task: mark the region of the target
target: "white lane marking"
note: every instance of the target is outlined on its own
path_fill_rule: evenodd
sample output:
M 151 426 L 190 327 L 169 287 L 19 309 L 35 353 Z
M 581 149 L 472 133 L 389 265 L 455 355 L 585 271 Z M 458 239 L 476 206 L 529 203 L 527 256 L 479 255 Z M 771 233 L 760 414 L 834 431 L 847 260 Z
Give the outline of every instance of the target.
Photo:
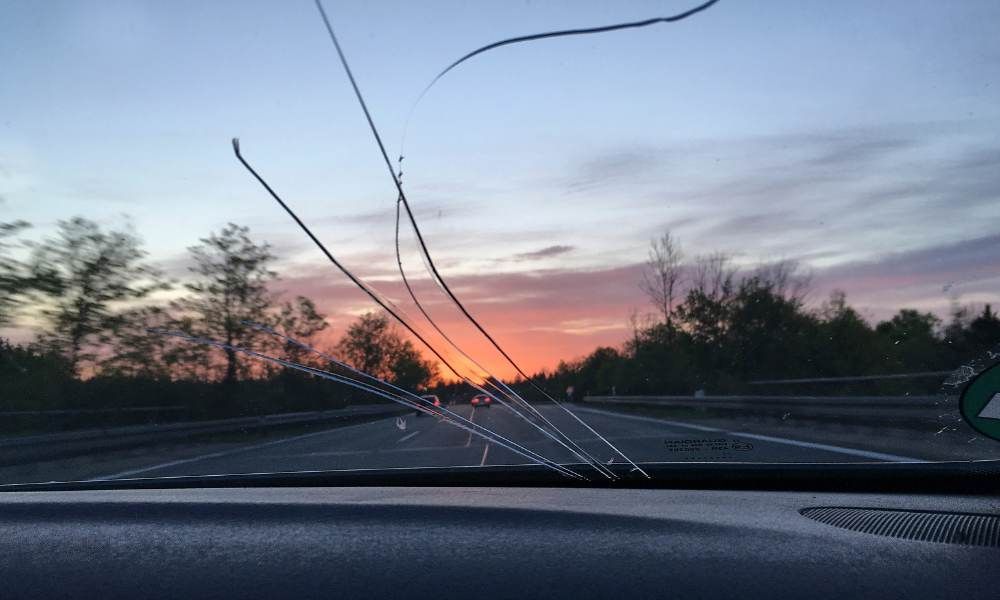
M 421 432 L 419 429 L 408 434 L 397 440 L 396 444 L 404 442 L 412 438 L 417 435 Z
M 369 422 L 329 429 L 272 441 L 244 446 L 228 450 L 211 453 L 188 458 L 175 460 L 139 468 L 124 471 L 91 479 L 87 481 L 120 479 L 147 472 L 209 459 L 222 457 L 263 448 L 287 443 L 340 431 L 358 428 L 374 424 L 380 421 Z
M 921 463 L 926 461 L 916 458 L 839 446 L 750 433 L 696 425 L 675 421 L 635 415 L 629 415 L 590 408 L 575 407 L 579 410 L 607 416 L 666 425 L 703 431 L 720 432 L 736 436 L 806 448 L 815 449 L 861 457 L 894 462 L 914 462 Z
M 488 451 L 490 447 L 490 443 L 488 442 L 487 442 L 484 448 L 484 450 L 481 461 L 479 467 L 485 466 L 485 464 L 487 459 Z
M 412 447 L 406 446 L 397 448 L 393 448 L 373 450 L 353 450 L 331 451 L 321 451 L 301 453 L 277 454 L 269 455 L 269 458 L 280 459 L 292 459 L 314 457 L 335 457 L 344 456 L 367 455 L 374 453 L 381 455 L 392 454 L 403 454 L 407 453 L 456 451 L 460 447 L 452 445 L 450 446 L 422 446 Z
M 916 458 L 833 445 L 795 440 L 746 432 L 730 431 L 731 435 L 759 440 L 833 452 L 892 462 L 916 462 L 921 463 L 926 461 Z
M 586 407 L 574 407 L 577 409 L 586 412 L 608 416 L 663 425 L 664 424 L 703 431 L 721 432 L 726 430 L 705 426 L 697 425 L 657 418 L 635 415 L 619 413 Z
M 473 432 L 470 430 L 468 433 L 468 437 L 463 447 L 469 447 L 471 443 Z M 469 421 L 474 423 L 474 419 L 476 408 L 474 405 L 470 414 Z

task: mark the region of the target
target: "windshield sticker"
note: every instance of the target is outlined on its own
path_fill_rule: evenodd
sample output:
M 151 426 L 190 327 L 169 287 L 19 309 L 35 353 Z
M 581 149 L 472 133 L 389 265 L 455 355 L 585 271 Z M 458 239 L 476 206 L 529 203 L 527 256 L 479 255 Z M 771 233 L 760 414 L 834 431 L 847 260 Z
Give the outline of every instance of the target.
M 964 390 L 960 398 L 960 408 L 962 416 L 971 427 L 982 434 L 994 440 L 1000 440 L 1000 363 L 984 371 L 974 378 Z
M 667 453 L 680 454 L 686 459 L 711 460 L 727 459 L 735 456 L 734 452 L 746 452 L 754 450 L 752 443 L 732 438 L 715 438 L 711 439 L 669 439 L 664 441 Z

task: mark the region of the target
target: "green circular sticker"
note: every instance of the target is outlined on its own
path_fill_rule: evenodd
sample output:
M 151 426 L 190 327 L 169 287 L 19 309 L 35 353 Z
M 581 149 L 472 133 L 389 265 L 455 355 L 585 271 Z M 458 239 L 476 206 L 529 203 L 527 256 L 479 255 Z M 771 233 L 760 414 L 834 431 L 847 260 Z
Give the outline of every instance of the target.
M 995 440 L 1000 440 L 1000 364 L 991 367 L 978 374 L 966 387 L 962 393 L 960 400 L 960 410 L 963 417 L 972 428 L 984 435 Z

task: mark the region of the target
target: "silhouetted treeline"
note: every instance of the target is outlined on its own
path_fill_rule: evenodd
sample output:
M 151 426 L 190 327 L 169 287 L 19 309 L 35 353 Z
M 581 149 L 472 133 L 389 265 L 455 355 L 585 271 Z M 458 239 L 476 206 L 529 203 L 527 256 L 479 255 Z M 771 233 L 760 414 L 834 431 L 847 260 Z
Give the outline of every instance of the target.
M 0 412 L 173 405 L 185 406 L 184 416 L 217 416 L 297 410 L 338 408 L 363 396 L 358 392 L 283 366 L 180 337 L 206 339 L 308 366 L 337 370 L 327 359 L 273 333 L 278 332 L 315 348 L 329 324 L 311 299 L 301 296 L 286 301 L 276 290 L 279 279 L 270 245 L 252 239 L 248 228 L 230 224 L 188 248 L 189 264 L 186 277 L 169 278 L 149 261 L 141 240 L 130 228 L 110 229 L 79 216 L 59 223 L 52 235 L 30 240 L 30 225 L 24 222 L 0 223 L 0 325 L 30 339 L 17 345 L 0 336 Z M 338 343 L 319 350 L 398 385 L 420 390 L 434 379 L 437 370 L 381 315 L 365 314 L 342 334 Z
M 151 406 L 181 406 L 177 419 L 339 408 L 348 403 L 379 401 L 373 396 L 283 366 L 162 333 L 172 332 L 246 348 L 303 365 L 336 370 L 327 359 L 269 332 L 275 330 L 315 347 L 329 325 L 310 298 L 283 299 L 275 290 L 278 279 L 270 246 L 252 239 L 248 228 L 231 224 L 199 240 L 189 251 L 188 275 L 171 279 L 151 264 L 139 237 L 129 229 L 112 230 L 80 217 L 60 222 L 52 236 L 27 240 L 28 223 L 0 223 L 0 324 L 31 336 L 19 345 L 0 338 L 0 413 Z M 599 348 L 581 360 L 561 363 L 554 371 L 538 374 L 541 385 L 560 396 L 572 385 L 576 397 L 588 394 L 691 394 L 701 389 L 710 394 L 879 394 L 934 393 L 942 378 L 834 384 L 750 385 L 756 380 L 875 375 L 950 370 L 1000 343 L 1000 321 L 989 305 L 974 311 L 957 307 L 946 324 L 933 314 L 904 309 L 886 321 L 870 325 L 838 291 L 819 307 L 807 307 L 804 300 L 810 281 L 793 262 L 781 261 L 743 272 L 723 253 L 686 260 L 676 239 L 667 234 L 653 242 L 641 286 L 658 314 L 648 322 L 634 321 L 632 337 L 620 348 Z M 323 351 L 368 373 L 414 391 L 426 390 L 437 378 L 436 368 L 382 314 L 369 313 L 361 316 Z M 23 415 L 0 422 L 0 431 L 54 428 L 54 424 Z M 448 399 L 463 400 L 473 392 L 468 386 L 438 383 L 436 389 Z M 154 412 L 116 415 L 117 421 L 165 417 Z M 61 418 L 58 426 L 81 426 L 89 417 Z M 538 397 L 523 384 L 527 398 Z
M 720 254 L 697 258 L 692 264 L 684 263 L 677 241 L 668 234 L 653 242 L 642 286 L 657 311 L 654 323 L 634 324 L 633 336 L 620 348 L 600 347 L 581 360 L 560 363 L 554 371 L 541 373 L 538 379 L 552 391 L 573 387 L 576 395 L 639 395 L 708 393 L 852 395 L 926 393 L 939 392 L 944 376 L 874 382 L 752 385 L 748 382 L 763 380 L 859 376 L 953 370 L 966 361 L 977 358 L 1000 343 L 1000 320 L 989 305 L 976 312 L 956 306 L 948 324 L 933 314 L 903 308 L 890 319 L 871 325 L 848 305 L 845 294 L 837 291 L 820 308 L 808 308 L 803 301 L 810 282 L 794 262 L 780 261 L 741 274 L 728 257 Z
M 196 419 L 218 418 L 256 414 L 342 408 L 353 401 L 371 401 L 350 389 L 332 393 L 329 382 L 283 370 L 272 377 L 240 381 L 230 384 L 189 379 L 160 379 L 143 376 L 105 375 L 84 379 L 73 376 L 66 360 L 57 355 L 40 353 L 37 349 L 0 342 L 0 414 L 0 434 L 15 432 L 46 432 L 64 429 Z M 133 407 L 161 407 L 161 409 L 139 412 L 59 413 L 68 410 L 120 409 Z

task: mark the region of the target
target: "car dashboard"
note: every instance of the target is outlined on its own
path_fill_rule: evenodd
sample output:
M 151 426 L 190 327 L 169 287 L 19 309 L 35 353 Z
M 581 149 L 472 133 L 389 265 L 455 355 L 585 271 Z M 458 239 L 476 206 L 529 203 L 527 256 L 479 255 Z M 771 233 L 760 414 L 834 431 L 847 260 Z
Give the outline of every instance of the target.
M 821 598 L 995 598 L 1000 576 L 1000 504 L 995 496 L 661 489 L 600 489 L 545 487 L 364 487 L 251 487 L 13 492 L 0 494 L 0 574 L 5 598 L 105 597 L 391 598 L 592 598 L 625 597 L 731 598 L 796 597 Z M 866 530 L 852 512 L 833 519 L 829 514 L 858 509 L 882 515 L 884 527 Z M 946 525 L 939 515 L 955 515 Z

